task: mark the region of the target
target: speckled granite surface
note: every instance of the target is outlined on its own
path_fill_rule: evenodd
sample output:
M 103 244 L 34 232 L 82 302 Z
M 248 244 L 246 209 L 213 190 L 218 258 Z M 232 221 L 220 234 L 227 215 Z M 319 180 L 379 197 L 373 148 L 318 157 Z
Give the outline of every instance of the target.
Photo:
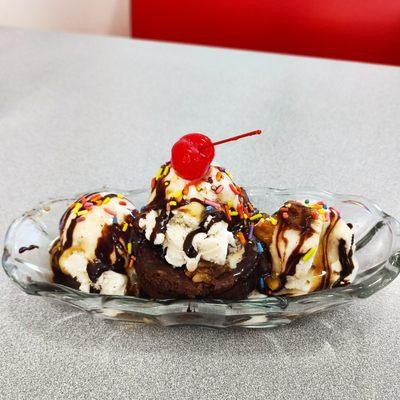
M 400 68 L 243 52 L 68 34 L 0 29 L 0 233 L 2 238 L 12 219 L 44 198 L 96 188 L 108 183 L 117 187 L 143 187 L 157 168 L 160 161 L 168 158 L 170 145 L 180 135 L 189 131 L 208 132 L 218 139 L 229 133 L 261 128 L 268 134 L 263 139 L 237 143 L 218 149 L 218 161 L 230 167 L 238 182 L 282 187 L 307 185 L 336 191 L 357 193 L 374 199 L 387 211 L 399 217 L 400 147 Z M 272 330 L 216 330 L 188 327 L 167 329 L 94 320 L 83 312 L 39 298 L 25 295 L 0 271 L 0 399 L 156 399 L 179 398 L 214 399 L 263 398 L 286 399 L 392 399 L 400 397 L 399 373 L 400 369 L 400 279 L 373 297 L 348 307 L 302 320 L 289 326 Z

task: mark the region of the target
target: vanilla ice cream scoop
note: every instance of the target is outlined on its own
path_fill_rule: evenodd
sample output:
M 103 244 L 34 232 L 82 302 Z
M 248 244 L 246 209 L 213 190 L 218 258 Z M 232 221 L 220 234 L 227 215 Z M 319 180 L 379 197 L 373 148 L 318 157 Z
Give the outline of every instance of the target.
M 279 294 L 301 295 L 315 291 L 347 284 L 353 280 L 357 271 L 357 266 L 354 256 L 354 237 L 351 224 L 347 224 L 342 220 L 338 211 L 333 208 L 329 208 L 322 202 L 310 204 L 295 201 L 291 201 L 284 204 L 274 216 L 260 220 L 255 229 L 255 233 L 258 238 L 268 245 L 271 256 L 271 274 L 265 278 L 266 283 L 270 290 Z
M 60 221 L 60 237 L 53 247 L 52 251 L 53 269 L 56 282 L 71 286 L 85 292 L 97 292 L 110 295 L 124 295 L 128 287 L 128 276 L 133 263 L 131 256 L 132 246 L 130 239 L 136 211 L 134 205 L 121 194 L 105 192 L 97 192 L 83 196 L 69 207 Z
M 165 259 L 171 266 L 176 267 L 186 266 L 188 271 L 193 272 L 201 260 L 220 265 L 225 265 L 234 270 L 244 251 L 243 246 L 246 240 L 241 230 L 248 228 L 250 218 L 254 210 L 243 189 L 234 183 L 229 172 L 217 165 L 211 165 L 207 174 L 200 180 L 193 182 L 181 178 L 168 162 L 160 168 L 152 182 L 152 190 L 148 204 L 144 209 L 138 224 L 143 231 L 147 240 L 163 247 Z

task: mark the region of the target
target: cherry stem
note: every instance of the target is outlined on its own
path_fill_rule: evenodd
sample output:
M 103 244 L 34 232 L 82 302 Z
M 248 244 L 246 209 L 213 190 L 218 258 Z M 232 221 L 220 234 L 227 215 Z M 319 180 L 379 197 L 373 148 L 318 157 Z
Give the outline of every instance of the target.
M 212 143 L 214 146 L 229 142 L 238 140 L 242 138 L 260 134 L 263 132 L 260 130 L 256 130 L 254 131 L 253 131 L 242 134 L 225 139 L 215 142 Z

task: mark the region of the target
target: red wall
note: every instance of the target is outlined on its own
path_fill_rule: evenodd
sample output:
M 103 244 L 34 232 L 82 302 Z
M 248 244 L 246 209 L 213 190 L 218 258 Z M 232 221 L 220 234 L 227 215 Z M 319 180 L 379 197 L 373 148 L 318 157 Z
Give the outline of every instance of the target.
M 400 0 L 275 0 L 132 0 L 132 31 L 134 37 L 179 42 L 220 46 L 343 59 L 400 65 Z

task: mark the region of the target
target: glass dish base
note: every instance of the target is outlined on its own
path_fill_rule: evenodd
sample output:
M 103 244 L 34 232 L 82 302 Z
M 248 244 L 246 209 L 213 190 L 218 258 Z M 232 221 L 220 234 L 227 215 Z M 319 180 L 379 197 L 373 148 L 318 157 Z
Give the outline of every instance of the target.
M 272 213 L 288 200 L 321 200 L 340 210 L 345 221 L 353 223 L 356 247 L 355 255 L 359 264 L 359 271 L 353 283 L 347 286 L 315 292 L 310 294 L 296 297 L 281 296 L 269 297 L 258 294 L 251 295 L 248 299 L 240 301 L 208 300 L 152 300 L 129 296 L 113 296 L 85 293 L 52 282 L 52 274 L 49 252 L 51 245 L 58 235 L 58 226 L 60 218 L 67 207 L 79 195 L 51 199 L 42 203 L 38 207 L 26 212 L 12 223 L 6 234 L 2 263 L 6 274 L 28 294 L 43 296 L 67 303 L 90 313 L 95 317 L 168 326 L 185 325 L 195 325 L 222 328 L 233 327 L 256 328 L 267 328 L 287 324 L 300 317 L 327 310 L 370 296 L 383 288 L 396 278 L 400 271 L 400 223 L 369 200 L 358 196 L 337 194 L 309 189 L 276 189 L 264 187 L 252 187 L 247 190 L 249 196 L 258 209 Z M 148 190 L 119 190 L 107 188 L 106 190 L 123 194 L 139 208 L 147 202 Z M 19 249 L 32 245 L 39 247 L 20 253 Z

